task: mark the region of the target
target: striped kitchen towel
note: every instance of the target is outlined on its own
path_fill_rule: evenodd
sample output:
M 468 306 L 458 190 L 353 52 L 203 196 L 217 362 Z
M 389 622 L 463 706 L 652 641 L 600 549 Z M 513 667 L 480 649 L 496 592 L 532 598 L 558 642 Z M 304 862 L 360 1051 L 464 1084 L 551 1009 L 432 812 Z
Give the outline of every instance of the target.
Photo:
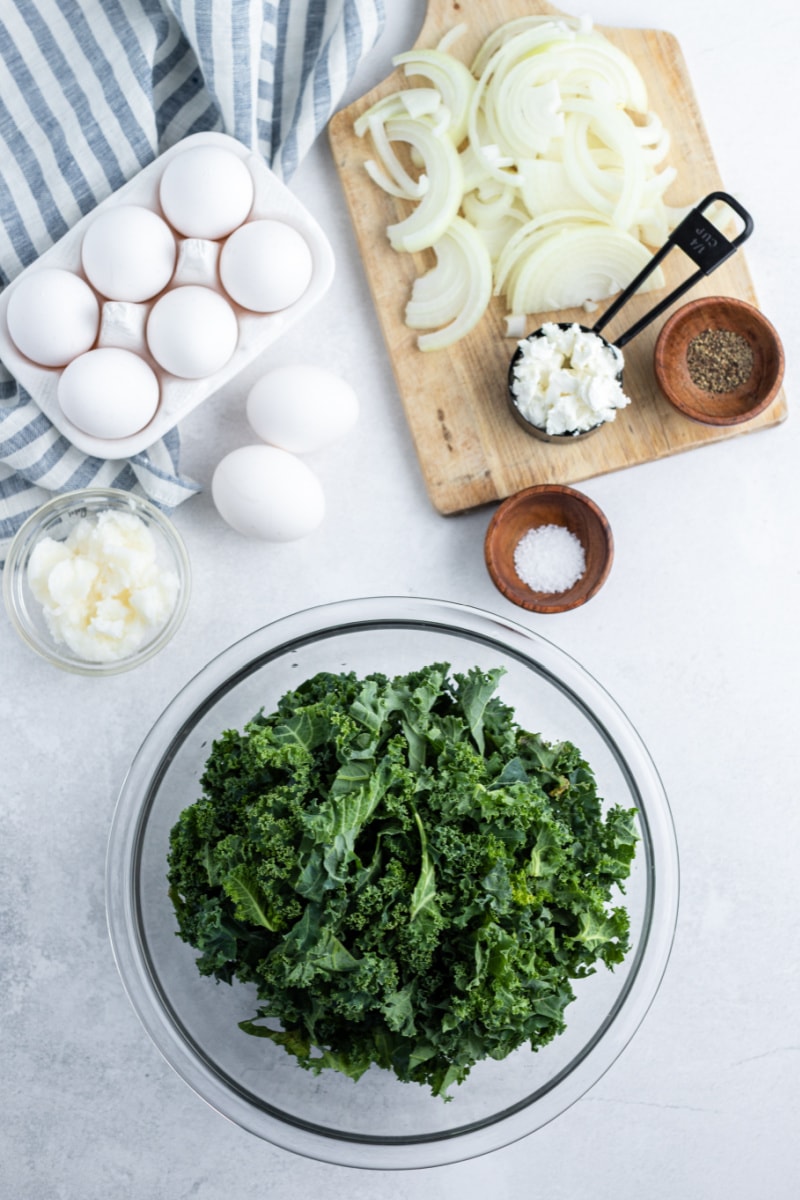
M 383 0 L 2 0 L 0 7 L 0 290 L 95 206 L 176 141 L 197 131 L 225 131 L 262 155 L 279 177 L 287 181 L 332 113 L 362 57 L 376 43 L 384 22 Z M 0 564 L 10 538 L 25 518 L 53 493 L 88 486 L 115 486 L 140 492 L 168 511 L 200 488 L 179 473 L 179 437 L 176 429 L 146 451 L 123 461 L 109 462 L 80 453 L 49 421 L 0 363 Z

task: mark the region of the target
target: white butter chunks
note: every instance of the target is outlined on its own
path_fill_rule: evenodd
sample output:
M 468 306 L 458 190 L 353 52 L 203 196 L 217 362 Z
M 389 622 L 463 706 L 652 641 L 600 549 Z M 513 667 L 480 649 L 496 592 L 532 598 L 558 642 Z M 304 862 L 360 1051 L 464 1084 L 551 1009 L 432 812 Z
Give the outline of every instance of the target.
M 219 514 L 234 530 L 247 537 L 277 542 L 287 542 L 307 536 L 320 525 L 325 516 L 325 500 L 321 484 L 309 467 L 295 456 L 277 447 L 262 444 L 239 447 L 226 455 L 218 465 L 212 478 L 212 497 Z
M 34 546 L 28 566 L 28 580 L 33 596 L 42 605 L 47 626 L 56 642 L 66 644 L 77 656 L 92 662 L 114 661 L 125 657 L 154 636 L 168 620 L 176 604 L 180 584 L 177 575 L 159 564 L 156 544 L 149 529 L 137 515 L 109 510 L 79 521 L 63 543 L 47 536 Z
M 247 418 L 255 433 L 264 441 L 296 454 L 313 453 L 333 443 L 349 432 L 356 423 L 359 409 L 357 395 L 350 384 L 329 370 L 309 364 L 293 364 L 274 369 L 255 382 L 248 395 L 246 405 Z

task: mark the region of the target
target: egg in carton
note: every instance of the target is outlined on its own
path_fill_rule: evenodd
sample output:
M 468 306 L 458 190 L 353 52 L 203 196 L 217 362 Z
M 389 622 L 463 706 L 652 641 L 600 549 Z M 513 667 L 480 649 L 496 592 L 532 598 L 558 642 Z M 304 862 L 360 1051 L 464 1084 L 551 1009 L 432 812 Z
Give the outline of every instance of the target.
M 147 448 L 202 402 L 238 374 L 322 298 L 334 276 L 334 256 L 324 232 L 302 204 L 258 156 L 228 134 L 198 133 L 181 140 L 100 204 L 7 286 L 0 296 L 0 358 L 60 432 L 84 453 L 110 459 L 126 458 Z

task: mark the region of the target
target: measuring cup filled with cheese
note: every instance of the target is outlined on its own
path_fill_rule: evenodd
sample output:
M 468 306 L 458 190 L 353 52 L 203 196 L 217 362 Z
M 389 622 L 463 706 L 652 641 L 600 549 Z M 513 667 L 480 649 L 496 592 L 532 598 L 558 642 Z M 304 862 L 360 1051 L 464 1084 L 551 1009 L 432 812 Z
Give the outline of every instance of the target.
M 568 443 L 591 434 L 615 419 L 618 410 L 631 403 L 623 388 L 624 357 L 621 349 L 680 297 L 729 258 L 753 230 L 753 219 L 735 199 L 723 192 L 713 192 L 687 214 L 658 251 L 590 329 L 575 322 L 548 322 L 519 342 L 508 371 L 508 399 L 510 412 L 519 425 L 532 435 L 546 441 Z M 692 260 L 697 269 L 611 343 L 600 333 L 676 245 Z M 742 231 L 730 241 L 706 215 L 706 210 L 720 203 L 728 205 L 743 221 Z

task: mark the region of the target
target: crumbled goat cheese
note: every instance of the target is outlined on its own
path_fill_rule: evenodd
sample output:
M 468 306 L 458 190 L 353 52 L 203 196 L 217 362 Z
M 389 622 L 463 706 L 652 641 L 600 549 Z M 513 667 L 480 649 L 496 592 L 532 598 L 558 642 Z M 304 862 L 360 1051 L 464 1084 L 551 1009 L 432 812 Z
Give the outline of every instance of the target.
M 575 324 L 563 328 L 554 323 L 545 323 L 538 334 L 518 343 L 521 353 L 514 367 L 512 386 L 515 404 L 527 421 L 551 435 L 578 434 L 616 417 L 616 410 L 631 403 L 623 391 L 618 377 L 623 365 L 623 356 L 619 349 L 607 343 L 598 335 Z
M 520 579 L 534 591 L 552 594 L 564 592 L 574 585 L 584 573 L 586 568 L 584 548 L 579 539 L 567 528 L 554 524 L 547 524 L 527 530 L 517 544 L 514 553 L 514 565 Z

